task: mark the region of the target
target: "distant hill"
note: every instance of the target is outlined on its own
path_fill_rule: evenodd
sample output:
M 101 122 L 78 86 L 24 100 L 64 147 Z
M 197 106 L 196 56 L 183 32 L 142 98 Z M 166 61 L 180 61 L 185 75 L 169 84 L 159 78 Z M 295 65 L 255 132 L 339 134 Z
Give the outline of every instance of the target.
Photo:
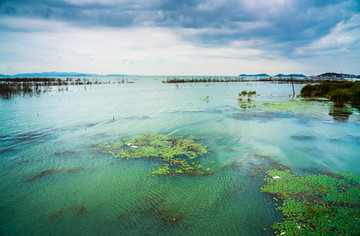
M 269 77 L 269 75 L 264 73 L 262 74 L 256 74 L 252 75 L 242 74 L 238 76 L 247 77 Z
M 331 72 L 326 72 L 328 73 L 324 73 L 316 76 L 314 77 L 325 78 L 356 78 L 356 75 L 350 74 L 339 73 Z
M 127 76 L 129 75 L 121 74 L 108 74 L 105 76 L 110 76 L 108 77 L 113 76 Z
M 23 73 L 12 75 L 6 75 L 0 74 L 0 77 L 77 77 L 92 76 L 94 77 L 99 76 L 103 76 L 105 75 L 94 74 L 86 73 L 68 72 L 42 72 L 40 73 Z M 104 76 L 129 76 L 130 75 L 120 74 L 108 74 Z
M 96 74 L 81 73 L 73 72 L 44 72 L 40 73 L 27 73 L 17 74 L 12 77 L 59 77 L 70 76 L 68 77 L 75 76 L 99 76 Z
M 305 75 L 301 74 L 287 74 L 289 75 L 282 74 L 278 74 L 273 77 L 292 77 L 290 76 L 297 77 L 307 77 Z
M 0 77 L 73 77 L 78 76 L 76 77 L 89 76 L 100 76 L 97 74 L 79 73 L 75 72 L 43 72 L 41 73 L 23 73 L 12 75 L 0 75 Z

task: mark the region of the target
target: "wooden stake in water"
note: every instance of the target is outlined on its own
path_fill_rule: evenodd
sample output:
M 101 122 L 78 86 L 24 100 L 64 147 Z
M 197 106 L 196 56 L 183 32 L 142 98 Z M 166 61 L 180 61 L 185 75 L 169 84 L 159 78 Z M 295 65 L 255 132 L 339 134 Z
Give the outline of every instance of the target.
M 294 89 L 293 78 L 291 74 L 291 81 L 292 85 L 293 95 L 292 97 L 294 98 L 295 94 L 295 90 Z

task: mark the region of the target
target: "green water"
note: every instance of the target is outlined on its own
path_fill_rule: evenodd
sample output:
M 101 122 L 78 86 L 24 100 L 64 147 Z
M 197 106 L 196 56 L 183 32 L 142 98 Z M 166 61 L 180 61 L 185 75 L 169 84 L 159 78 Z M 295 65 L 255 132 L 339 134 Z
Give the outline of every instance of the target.
M 254 153 L 270 156 L 272 160 L 289 167 L 297 173 L 304 173 L 308 169 L 346 170 L 360 175 L 360 118 L 359 111 L 350 107 L 339 111 L 334 109 L 328 100 L 305 100 L 288 98 L 292 91 L 291 85 L 253 82 L 249 83 L 165 84 L 160 82 L 166 77 L 138 77 L 133 83 L 78 86 L 69 87 L 69 91 L 58 92 L 56 86 L 52 91 L 39 96 L 21 97 L 0 101 L 0 235 L 273 235 L 270 230 L 262 230 L 282 218 L 271 196 L 259 192 L 265 173 L 255 171 L 265 161 L 260 158 L 254 157 Z M 134 160 L 112 159 L 106 154 L 95 153 L 90 150 L 94 144 L 136 135 L 149 132 L 185 136 L 205 137 L 201 141 L 212 150 L 209 155 L 200 159 L 201 163 L 215 170 L 214 175 L 198 176 L 148 176 L 162 164 L 140 159 Z M 256 90 L 258 96 L 250 102 L 237 100 L 237 94 L 243 90 Z M 56 169 L 49 175 L 40 172 Z M 295 89 L 298 94 L 302 85 L 296 85 Z M 203 100 L 209 95 L 208 101 Z

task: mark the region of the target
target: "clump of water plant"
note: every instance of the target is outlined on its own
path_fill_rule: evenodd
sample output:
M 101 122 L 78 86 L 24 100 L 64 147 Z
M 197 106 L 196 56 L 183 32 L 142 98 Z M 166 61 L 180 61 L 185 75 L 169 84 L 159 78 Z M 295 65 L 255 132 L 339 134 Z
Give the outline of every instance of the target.
M 242 91 L 242 92 L 238 94 L 238 100 L 241 101 L 247 96 L 248 101 L 250 101 L 255 94 L 256 96 L 256 91 L 249 91 L 249 92 L 246 90 Z
M 256 95 L 256 91 L 250 91 L 247 93 L 248 97 L 248 101 L 249 101 L 253 98 L 252 97 Z
M 326 80 L 328 81 L 323 81 L 319 84 L 309 84 L 303 87 L 301 91 L 301 97 L 322 97 L 329 98 L 333 102 L 334 106 L 341 107 L 345 106 L 346 103 L 350 102 L 353 104 L 358 104 L 360 101 L 360 81 L 350 82 L 352 81 L 332 81 Z
M 282 211 L 284 217 L 283 221 L 274 223 L 272 227 L 277 235 L 360 235 L 360 176 L 346 172 L 324 172 L 320 174 L 316 174 L 296 175 L 289 172 L 291 171 L 270 170 L 265 180 L 266 184 L 262 187 L 262 191 L 271 194 L 283 204 L 277 209 Z
M 238 94 L 238 100 L 242 101 L 247 94 L 247 90 L 246 90 L 242 91 L 242 92 Z
M 163 163 L 161 167 L 151 173 L 153 175 L 170 175 L 168 174 L 177 175 L 204 175 L 213 173 L 212 169 L 203 167 L 202 165 L 195 163 L 197 158 L 208 154 L 208 150 L 206 146 L 198 142 L 196 142 L 194 138 L 184 138 L 179 136 L 158 134 L 154 133 L 147 133 L 149 134 L 138 135 L 117 141 L 112 141 L 95 145 L 92 149 L 94 151 L 110 154 L 112 159 L 113 158 L 136 159 L 143 158 L 154 161 L 159 161 Z
M 330 99 L 336 107 L 341 107 L 345 106 L 346 103 L 350 100 L 351 96 L 350 92 L 348 90 L 344 89 L 338 89 L 328 94 L 330 95 Z

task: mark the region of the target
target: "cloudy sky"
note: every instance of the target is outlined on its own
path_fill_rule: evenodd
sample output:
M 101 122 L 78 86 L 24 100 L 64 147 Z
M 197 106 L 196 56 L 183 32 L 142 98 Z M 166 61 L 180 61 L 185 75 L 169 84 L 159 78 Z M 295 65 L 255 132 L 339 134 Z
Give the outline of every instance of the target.
M 237 75 L 241 73 L 300 73 L 311 75 L 330 71 L 360 74 L 360 0 L 354 0 L 171 0 L 0 0 L 0 74 L 53 71 L 107 74 L 114 73 L 148 75 Z

